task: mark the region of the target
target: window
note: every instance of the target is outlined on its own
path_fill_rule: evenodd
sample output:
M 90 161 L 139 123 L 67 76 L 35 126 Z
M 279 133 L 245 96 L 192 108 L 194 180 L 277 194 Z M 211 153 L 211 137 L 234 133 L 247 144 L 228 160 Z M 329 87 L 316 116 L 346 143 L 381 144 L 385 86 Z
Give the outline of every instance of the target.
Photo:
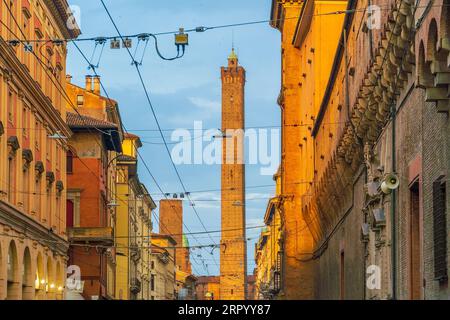
M 48 136 L 47 136 L 46 141 L 46 158 L 49 162 L 50 161 L 53 159 L 53 149 L 54 145 L 53 144 L 54 141 Z M 48 132 L 48 135 L 52 134 L 49 132 Z
M 14 1 L 9 1 L 9 7 L 7 10 L 7 22 L 9 33 L 9 38 L 12 39 L 15 37 L 16 30 L 16 26 L 14 20 L 15 7 L 14 6 Z
M 12 92 L 10 90 L 8 93 L 7 110 L 8 108 L 8 119 L 11 124 L 15 123 L 14 122 L 14 117 L 15 103 L 14 98 L 15 98 Z
M 82 107 L 84 103 L 84 95 L 77 95 L 77 105 L 78 107 Z
M 22 123 L 22 132 L 24 137 L 26 138 L 28 137 L 29 115 L 28 109 L 25 107 L 23 108 Z
M 72 151 L 69 150 L 67 153 L 66 160 L 66 171 L 68 174 L 72 174 L 73 172 L 73 159 L 74 155 L 73 155 Z
M 7 178 L 8 186 L 7 190 L 8 194 L 8 200 L 11 204 L 15 204 L 15 195 L 16 189 L 15 191 L 16 175 L 16 156 L 11 154 L 8 158 L 8 176 Z
M 43 217 L 42 221 L 45 222 L 50 222 L 50 220 L 52 216 L 52 199 L 51 195 L 52 189 L 51 187 L 46 189 L 46 209 L 44 213 L 43 212 Z M 50 223 L 49 224 L 50 226 Z
M 24 9 L 22 15 L 23 27 L 23 31 L 27 39 L 31 37 L 30 28 L 30 18 L 28 10 L 24 11 Z M 27 51 L 24 51 L 23 56 L 24 54 L 24 63 L 28 70 L 31 70 L 30 63 L 30 61 L 32 53 Z
M 410 299 L 416 300 L 421 298 L 421 290 L 422 286 L 421 273 L 421 262 L 420 227 L 420 194 L 419 183 L 417 180 L 410 188 L 410 218 L 409 229 L 410 235 L 409 239 L 410 245 L 410 260 Z
M 155 266 L 154 261 L 151 261 L 151 269 L 153 270 Z
M 34 200 L 35 198 L 34 205 L 34 212 L 37 214 L 41 215 L 41 202 L 42 194 L 41 181 L 41 177 L 36 177 L 35 179 L 35 183 Z M 40 216 L 41 218 L 43 217 L 41 216 Z
M 153 275 L 151 275 L 150 287 L 153 292 L 155 289 L 155 276 Z
M 30 174 L 30 170 L 29 168 L 25 168 L 22 172 L 23 172 L 23 176 L 22 177 L 23 181 L 22 202 L 24 212 L 27 213 L 29 212 L 29 196 Z
M 447 270 L 447 250 L 446 207 L 446 189 L 445 178 L 442 177 L 433 183 L 433 213 L 434 259 L 434 278 L 441 283 L 447 282 L 448 277 Z
M 66 210 L 67 214 L 66 221 L 66 227 L 68 228 L 72 228 L 74 225 L 74 204 L 72 200 L 67 200 Z

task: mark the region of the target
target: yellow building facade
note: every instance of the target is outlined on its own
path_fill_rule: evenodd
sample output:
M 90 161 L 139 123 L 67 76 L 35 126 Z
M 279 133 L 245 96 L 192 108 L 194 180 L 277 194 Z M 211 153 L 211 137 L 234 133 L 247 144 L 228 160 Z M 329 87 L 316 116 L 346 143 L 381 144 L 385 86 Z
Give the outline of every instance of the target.
M 267 208 L 264 217 L 264 222 L 266 226 L 261 233 L 258 243 L 255 246 L 255 262 L 256 266 L 255 273 L 255 293 L 254 299 L 259 300 L 276 299 L 281 289 L 281 281 L 282 267 L 281 263 L 283 254 L 282 249 L 282 234 L 280 208 L 281 175 L 279 171 L 273 176 L 276 183 L 276 196 L 269 200 Z
M 343 15 L 323 14 L 345 9 L 347 1 L 328 1 L 272 0 L 271 25 L 281 32 L 282 67 L 282 79 L 280 95 L 278 100 L 281 110 L 282 131 L 281 186 L 280 206 L 283 235 L 281 292 L 278 297 L 288 299 L 313 299 L 314 268 L 312 254 L 314 247 L 314 239 L 308 227 L 308 223 L 301 214 L 303 201 L 309 187 L 315 179 L 314 164 L 314 144 L 310 134 L 327 84 L 343 23 Z
M 68 246 L 65 219 L 66 199 L 64 191 L 66 183 L 66 158 L 67 144 L 63 136 L 70 137 L 71 133 L 65 122 L 65 103 L 61 92 L 65 89 L 66 55 L 66 45 L 49 42 L 45 44 L 32 44 L 32 51 L 24 49 L 24 44 L 17 40 L 51 38 L 76 38 L 79 33 L 78 29 L 69 30 L 65 22 L 69 19 L 67 2 L 63 0 L 49 1 L 18 0 L 0 2 L 0 207 L 0 299 L 63 299 L 66 274 L 67 250 Z
M 138 194 L 137 203 L 138 213 L 136 219 L 137 234 L 136 241 L 138 247 L 141 254 L 141 258 L 138 263 L 138 277 L 142 284 L 142 290 L 138 296 L 138 300 L 151 300 L 151 289 L 150 285 L 151 277 L 151 236 L 153 228 L 152 219 L 152 211 L 156 209 L 156 205 L 144 184 L 141 184 L 141 194 Z
M 140 182 L 137 174 L 138 150 L 142 145 L 139 137 L 132 134 L 126 134 L 122 147 L 124 153 L 117 158 L 117 169 L 116 201 L 117 209 L 115 242 L 116 250 L 116 299 L 125 300 L 150 300 L 152 294 L 150 289 L 151 273 L 151 232 L 152 228 L 151 215 L 156 206 L 145 186 Z
M 151 300 L 176 300 L 176 263 L 175 265 L 176 257 L 175 258 L 177 242 L 171 237 L 167 235 L 156 234 L 152 234 L 151 243 L 152 243 L 151 264 L 151 280 L 150 284 L 151 294 Z

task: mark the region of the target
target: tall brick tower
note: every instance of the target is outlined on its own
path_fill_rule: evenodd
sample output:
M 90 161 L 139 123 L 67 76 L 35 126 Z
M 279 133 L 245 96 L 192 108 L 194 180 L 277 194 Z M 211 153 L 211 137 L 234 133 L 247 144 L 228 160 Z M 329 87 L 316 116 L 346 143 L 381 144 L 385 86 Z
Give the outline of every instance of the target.
M 233 49 L 228 59 L 228 67 L 221 67 L 222 91 L 222 118 L 223 144 L 223 157 L 221 183 L 222 192 L 221 199 L 221 222 L 222 234 L 220 256 L 220 299 L 225 300 L 245 300 L 246 296 L 247 252 L 245 224 L 245 188 L 244 143 L 244 100 L 245 72 L 244 68 L 238 65 L 238 58 Z

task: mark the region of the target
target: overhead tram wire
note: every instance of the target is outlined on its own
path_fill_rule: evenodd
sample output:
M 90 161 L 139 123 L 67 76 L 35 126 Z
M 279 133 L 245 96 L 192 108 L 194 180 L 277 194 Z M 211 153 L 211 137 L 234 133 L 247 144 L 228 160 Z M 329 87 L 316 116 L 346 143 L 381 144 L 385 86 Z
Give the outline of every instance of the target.
M 182 180 L 179 172 L 173 160 L 165 138 L 163 132 L 161 131 L 161 127 L 157 116 L 150 98 L 150 96 L 144 81 L 140 70 L 139 65 L 135 60 L 129 48 L 126 49 L 132 59 L 134 65 L 138 74 L 139 78 L 144 90 L 149 106 L 151 110 L 160 133 L 165 145 L 166 150 L 168 154 L 173 167 L 183 189 L 186 194 L 187 190 Z M 103 0 L 100 1 L 104 8 L 119 36 L 123 42 L 124 38 L 121 33 L 108 8 Z M 195 207 L 195 203 L 191 200 L 189 194 L 187 196 L 191 202 L 193 210 L 202 226 L 206 232 L 206 228 Z M 215 243 L 214 239 L 210 239 Z M 210 254 L 214 257 L 213 253 Z M 216 266 L 218 267 L 217 261 Z
M 151 171 L 147 163 L 140 153 L 137 147 L 134 145 L 136 152 L 144 165 L 148 173 L 163 196 L 167 199 L 168 199 L 165 192 L 162 189 L 160 185 Z M 75 42 L 74 45 L 80 54 L 87 63 L 90 64 L 90 61 L 81 49 Z M 103 81 L 100 80 L 100 84 L 102 89 L 106 96 L 109 101 L 112 101 L 105 86 L 104 87 Z M 99 76 L 97 72 L 96 67 L 91 65 L 93 71 L 96 76 Z M 184 226 L 188 232 L 191 232 L 188 226 L 183 222 Z M 180 219 L 183 221 L 181 217 L 179 215 L 177 211 L 176 211 L 172 208 L 177 215 L 179 220 Z M 125 132 L 128 132 L 124 124 L 122 122 L 122 127 Z M 167 227 L 167 226 L 162 225 L 166 228 L 166 230 L 170 235 L 170 233 Z M 193 237 L 199 244 L 201 243 L 199 240 L 194 237 Z M 160 220 L 156 218 L 156 214 L 154 212 L 153 214 L 155 219 Z M 193 259 L 195 263 L 195 258 L 193 258 Z
M 244 129 L 266 129 L 288 127 L 305 127 L 312 126 L 316 123 L 305 123 L 303 124 L 295 124 L 273 125 L 249 126 Z M 192 132 L 199 131 L 209 131 L 215 130 L 222 131 L 218 128 L 204 128 L 200 129 L 192 128 L 168 128 L 164 129 L 160 130 L 168 133 L 179 130 L 194 131 Z M 135 128 L 137 129 L 128 129 L 128 132 L 159 132 L 159 129 L 141 129 Z M 340 122 L 326 122 L 320 123 L 323 125 L 335 125 L 346 124 L 345 120 Z M 43 128 L 40 129 L 38 128 L 25 127 L 16 127 L 16 129 L 39 130 L 47 130 Z M 160 138 L 160 135 L 156 135 L 154 136 L 143 136 L 140 138 Z M 188 140 L 195 140 L 193 138 Z
M 199 26 L 184 30 L 185 33 L 202 33 L 207 31 L 220 29 L 242 27 L 281 21 L 283 20 L 298 19 L 299 15 L 294 17 L 290 17 L 277 19 L 267 19 L 248 21 L 211 26 Z M 96 37 L 79 38 L 73 39 L 65 38 L 43 39 L 28 39 L 27 42 L 32 43 L 52 42 L 57 43 L 65 42 L 69 43 L 78 42 L 91 42 L 106 40 L 117 40 L 118 36 L 94 36 Z M 360 12 L 364 12 L 369 8 L 366 7 L 358 9 L 340 10 L 320 13 L 316 13 L 308 15 L 305 14 L 304 17 L 310 17 L 335 15 Z M 178 33 L 180 30 L 174 30 L 172 31 L 168 31 L 145 33 L 147 32 L 125 35 L 122 36 L 126 39 L 136 39 L 143 35 L 159 36 L 172 35 Z M 440 5 L 422 6 L 417 6 L 417 8 L 438 7 L 445 7 L 450 5 L 444 4 Z M 384 5 L 379 5 L 380 11 L 390 10 L 389 4 Z

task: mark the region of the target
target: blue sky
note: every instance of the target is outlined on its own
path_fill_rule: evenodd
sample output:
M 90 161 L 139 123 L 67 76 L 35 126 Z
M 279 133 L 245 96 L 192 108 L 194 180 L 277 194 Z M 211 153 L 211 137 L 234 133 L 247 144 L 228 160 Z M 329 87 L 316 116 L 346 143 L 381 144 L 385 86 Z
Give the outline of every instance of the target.
M 247 70 L 246 99 L 246 123 L 247 127 L 279 126 L 280 119 L 279 108 L 276 103 L 280 86 L 280 34 L 266 23 L 255 25 L 211 30 L 204 33 L 190 33 L 190 43 L 184 58 L 173 62 L 162 61 L 156 54 L 153 45 L 149 45 L 142 66 L 142 72 L 156 112 L 163 129 L 192 128 L 195 121 L 203 121 L 204 128 L 219 128 L 221 121 L 220 107 L 221 95 L 220 66 L 226 65 L 233 38 L 240 62 Z M 177 30 L 180 26 L 188 29 L 198 26 L 213 26 L 269 19 L 271 0 L 244 0 L 214 1 L 208 0 L 177 0 L 167 1 L 145 0 L 105 0 L 122 34 L 154 33 Z M 182 188 L 172 167 L 167 153 L 157 131 L 143 131 L 157 128 L 135 70 L 131 65 L 131 60 L 125 50 L 111 51 L 107 45 L 101 59 L 98 71 L 110 97 L 118 101 L 126 130 L 140 135 L 144 145 L 140 152 L 164 191 L 168 193 L 182 192 Z M 82 37 L 107 36 L 117 35 L 99 0 L 69 0 L 70 4 L 80 6 Z M 220 165 L 179 165 L 178 169 L 188 191 L 220 189 Z M 192 199 L 215 200 L 196 202 L 197 211 L 208 230 L 220 230 L 220 192 L 192 193 Z M 247 226 L 261 225 L 268 199 L 274 192 L 274 187 L 247 189 Z M 211 248 L 191 252 L 194 270 L 201 274 L 219 274 L 219 269 L 212 259 Z M 71 44 L 69 50 L 68 73 L 72 75 L 74 84 L 84 85 L 84 76 L 90 73 L 85 62 Z M 246 165 L 246 186 L 273 185 L 272 176 L 261 176 L 259 165 Z M 187 201 L 184 206 L 184 221 L 191 232 L 205 231 Z M 254 266 L 254 245 L 260 229 L 247 231 L 247 237 L 253 239 L 248 242 L 248 270 L 252 273 Z M 139 176 L 157 200 L 161 196 L 144 166 L 140 163 Z M 175 54 L 172 35 L 159 37 L 160 50 L 168 57 Z M 198 235 L 196 240 L 189 236 L 190 245 L 211 244 L 211 239 L 204 235 Z M 95 45 L 91 42 L 80 43 L 81 49 L 89 58 Z M 213 252 L 216 262 L 220 262 L 217 248 Z M 217 244 L 220 240 L 220 234 L 214 233 L 213 238 Z M 171 132 L 164 131 L 169 141 Z

